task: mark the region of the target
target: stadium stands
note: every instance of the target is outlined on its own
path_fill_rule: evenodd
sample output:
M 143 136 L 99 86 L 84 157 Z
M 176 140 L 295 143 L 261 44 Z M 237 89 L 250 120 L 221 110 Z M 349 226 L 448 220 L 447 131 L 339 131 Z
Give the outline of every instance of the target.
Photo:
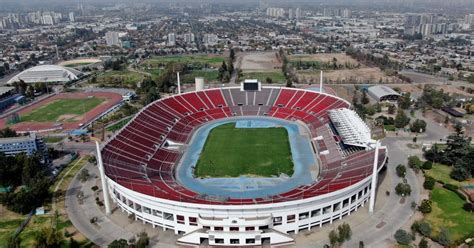
M 330 119 L 328 114 L 330 110 L 350 107 L 346 101 L 329 95 L 297 89 L 271 87 L 273 88 L 264 88 L 259 92 L 248 92 L 235 88 L 214 89 L 197 92 L 186 93 L 157 101 L 151 104 L 144 109 L 102 149 L 107 176 L 118 183 L 130 189 L 149 195 L 171 200 L 207 204 L 229 204 L 234 205 L 282 202 L 294 199 L 301 199 L 329 193 L 357 183 L 371 175 L 374 150 L 356 152 L 345 157 L 337 143 L 341 142 L 329 126 Z M 288 192 L 266 198 L 216 200 L 211 197 L 204 197 L 179 185 L 174 177 L 174 167 L 182 156 L 180 152 L 165 148 L 166 140 L 186 144 L 190 139 L 194 130 L 209 121 L 241 115 L 248 116 L 269 116 L 293 121 L 299 120 L 307 124 L 320 155 L 321 163 L 321 171 L 319 179 L 312 184 L 299 187 Z M 382 149 L 379 154 L 381 158 L 386 157 L 386 151 Z M 384 159 L 380 159 L 380 167 Z

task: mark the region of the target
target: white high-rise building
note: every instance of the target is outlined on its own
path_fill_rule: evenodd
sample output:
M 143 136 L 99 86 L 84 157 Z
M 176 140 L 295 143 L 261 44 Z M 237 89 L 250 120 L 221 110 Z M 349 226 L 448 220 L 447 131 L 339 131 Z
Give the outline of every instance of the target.
M 188 33 L 184 34 L 184 39 L 185 43 L 193 43 L 195 41 L 195 37 L 193 33 Z
M 42 23 L 45 25 L 54 25 L 54 21 L 52 16 L 48 14 L 47 15 L 43 15 L 42 18 Z
M 295 15 L 297 20 L 298 18 L 298 20 L 301 19 L 302 15 L 302 12 L 300 8 L 296 8 Z
M 203 43 L 206 45 L 216 45 L 218 43 L 218 39 L 217 35 L 213 34 L 205 34 L 203 38 Z
M 71 22 L 75 22 L 75 17 L 74 12 L 69 12 L 69 21 Z
M 343 10 L 342 15 L 343 18 L 350 18 L 351 16 L 351 10 L 350 10 L 346 8 L 346 9 Z
M 282 8 L 267 8 L 266 12 L 267 16 L 276 17 L 284 17 L 285 13 L 285 10 Z
M 293 18 L 293 9 L 290 8 L 288 11 L 288 17 L 291 21 Z
M 176 44 L 176 37 L 175 33 L 169 33 L 168 36 L 168 46 L 175 46 Z
M 469 14 L 465 16 L 464 21 L 463 29 L 466 30 L 474 29 L 474 14 Z
M 119 33 L 117 32 L 110 31 L 106 33 L 105 37 L 107 46 L 119 46 L 120 44 Z

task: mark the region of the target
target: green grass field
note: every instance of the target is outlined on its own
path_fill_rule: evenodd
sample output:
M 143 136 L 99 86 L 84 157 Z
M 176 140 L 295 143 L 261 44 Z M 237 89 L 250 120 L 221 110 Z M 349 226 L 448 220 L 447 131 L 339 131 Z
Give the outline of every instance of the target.
M 122 85 L 135 84 L 143 80 L 146 77 L 143 74 L 126 70 L 121 70 L 119 71 L 108 71 L 102 74 L 97 77 L 97 83 L 102 83 L 108 85 L 114 85 L 118 86 Z
M 430 176 L 437 180 L 442 182 L 452 184 L 461 187 L 461 186 L 465 186 L 474 185 L 474 179 L 461 182 L 455 180 L 450 177 L 450 174 L 452 170 L 453 169 L 449 166 L 441 164 L 434 164 L 432 168 L 433 169 L 427 170 L 425 171 L 426 175 Z
M 206 81 L 210 82 L 214 82 L 218 81 L 218 71 L 216 70 L 193 70 L 191 73 L 182 75 L 181 80 L 182 83 L 194 83 L 196 77 L 201 77 L 205 78 Z
M 432 225 L 434 233 L 431 235 L 437 236 L 442 226 L 448 229 L 451 236 L 451 240 L 457 240 L 467 235 L 474 236 L 474 214 L 468 212 L 461 208 L 463 207 L 464 201 L 458 197 L 455 193 L 443 188 L 435 187 L 431 194 L 431 200 L 433 201 L 432 212 L 426 215 L 425 219 Z
M 293 164 L 287 130 L 284 128 L 235 128 L 235 123 L 228 123 L 212 129 L 207 139 L 195 170 L 196 177 L 237 177 L 243 175 L 266 177 L 276 176 L 282 173 L 286 174 L 290 176 L 293 174 Z
M 36 122 L 52 122 L 59 121 L 60 117 L 64 117 L 63 122 L 74 121 L 74 118 L 85 113 L 86 113 L 103 102 L 105 100 L 94 97 L 90 98 L 80 99 L 59 99 L 51 102 L 20 117 L 20 121 L 25 122 L 29 121 Z
M 129 117 L 127 118 L 122 120 L 106 128 L 106 130 L 111 132 L 116 131 L 120 129 L 128 123 L 132 118 L 133 117 Z
M 265 84 L 267 83 L 266 80 L 268 78 L 272 79 L 272 83 L 284 83 L 287 81 L 286 80 L 282 72 L 280 71 L 276 71 L 272 72 L 244 72 L 243 74 L 243 78 L 241 78 L 241 80 L 246 79 L 257 79 L 263 83 Z
M 156 56 L 146 60 L 142 64 L 147 65 L 154 67 L 161 64 L 166 64 L 174 62 L 185 63 L 195 63 L 208 64 L 208 65 L 216 67 L 221 65 L 224 60 L 224 57 L 220 56 L 208 55 L 181 55 L 177 56 Z

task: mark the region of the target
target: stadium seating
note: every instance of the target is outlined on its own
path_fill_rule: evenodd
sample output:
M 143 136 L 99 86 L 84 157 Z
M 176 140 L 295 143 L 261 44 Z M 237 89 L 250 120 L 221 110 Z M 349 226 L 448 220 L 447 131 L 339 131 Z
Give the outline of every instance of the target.
M 237 88 L 227 88 L 192 92 L 170 97 L 154 102 L 141 111 L 132 121 L 106 144 L 102 151 L 106 174 L 121 185 L 141 193 L 172 200 L 211 204 L 255 204 L 279 202 L 316 196 L 345 188 L 362 180 L 372 174 L 372 162 L 374 158 L 374 151 L 360 151 L 346 156 L 340 150 L 339 142 L 329 125 L 328 110 L 336 108 L 349 107 L 347 102 L 335 97 L 317 92 L 286 88 L 265 88 L 258 92 L 244 92 Z M 166 140 L 181 143 L 187 143 L 195 129 L 210 121 L 236 116 L 271 116 L 276 118 L 306 122 L 314 138 L 322 135 L 323 139 L 313 141 L 319 151 L 329 151 L 324 155 L 320 155 L 321 163 L 320 178 L 311 185 L 302 186 L 283 193 L 265 198 L 247 199 L 214 199 L 200 196 L 198 192 L 194 192 L 178 184 L 174 177 L 174 168 L 183 154 L 166 148 Z M 386 154 L 386 150 L 380 150 L 380 167 Z

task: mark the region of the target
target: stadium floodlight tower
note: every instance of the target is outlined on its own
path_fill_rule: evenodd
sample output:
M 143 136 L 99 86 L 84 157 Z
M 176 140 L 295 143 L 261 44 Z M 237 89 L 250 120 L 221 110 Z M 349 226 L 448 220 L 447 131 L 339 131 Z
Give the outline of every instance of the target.
M 320 74 L 320 93 L 323 93 L 323 72 L 321 69 Z
M 178 94 L 181 94 L 181 89 L 180 76 L 178 71 L 177 73 L 177 78 L 178 90 Z
M 380 141 L 377 140 L 376 144 L 375 145 L 375 153 L 373 165 L 372 179 L 371 184 L 371 192 L 369 206 L 369 213 L 373 213 L 374 211 L 375 200 L 376 192 L 377 177 L 378 169 L 378 159 L 379 153 Z
M 98 163 L 101 180 L 103 194 L 105 209 L 107 215 L 111 215 L 111 209 L 110 204 L 109 193 L 107 184 L 106 179 L 104 167 L 99 143 L 97 140 L 95 140 L 97 153 L 97 163 Z

